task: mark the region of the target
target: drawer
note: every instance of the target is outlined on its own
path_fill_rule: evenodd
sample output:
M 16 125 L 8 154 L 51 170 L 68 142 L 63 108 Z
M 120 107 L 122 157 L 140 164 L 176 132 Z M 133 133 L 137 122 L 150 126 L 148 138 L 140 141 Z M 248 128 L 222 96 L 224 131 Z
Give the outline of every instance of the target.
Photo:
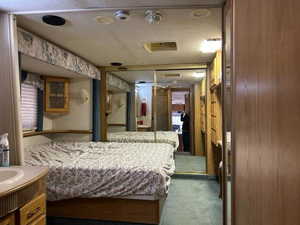
M 43 215 L 41 216 L 30 224 L 31 225 L 46 225 L 46 215 Z
M 46 210 L 46 196 L 47 195 L 43 194 L 41 195 L 30 202 L 28 203 L 20 209 L 20 225 L 27 225 L 32 222 L 39 218 L 41 215 L 45 214 Z
M 15 225 L 15 218 L 14 214 L 7 216 L 2 219 L 0 219 L 0 225 Z

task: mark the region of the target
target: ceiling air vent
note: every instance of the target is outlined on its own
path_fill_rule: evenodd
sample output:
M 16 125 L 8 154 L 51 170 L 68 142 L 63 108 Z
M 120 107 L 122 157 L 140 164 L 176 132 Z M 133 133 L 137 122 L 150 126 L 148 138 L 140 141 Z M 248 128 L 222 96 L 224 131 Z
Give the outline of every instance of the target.
M 169 78 L 179 78 L 182 76 L 179 74 L 165 74 L 164 77 Z
M 151 42 L 153 43 L 148 43 L 144 44 L 144 46 L 145 50 L 151 53 L 153 52 L 164 51 L 177 51 L 177 43 L 175 42 Z

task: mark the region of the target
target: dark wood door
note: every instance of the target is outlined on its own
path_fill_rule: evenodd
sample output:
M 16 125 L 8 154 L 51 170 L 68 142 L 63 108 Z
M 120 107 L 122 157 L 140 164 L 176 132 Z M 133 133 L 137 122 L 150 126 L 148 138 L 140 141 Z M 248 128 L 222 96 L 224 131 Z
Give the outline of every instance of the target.
M 293 225 L 300 224 L 300 215 L 299 211 L 300 205 L 300 134 L 299 130 L 300 124 L 300 67 L 299 63 L 300 41 L 300 0 L 233 0 L 233 13 L 234 17 L 233 28 L 233 72 L 234 76 L 233 101 L 233 109 L 234 179 L 233 186 L 234 190 L 233 219 L 235 225 Z

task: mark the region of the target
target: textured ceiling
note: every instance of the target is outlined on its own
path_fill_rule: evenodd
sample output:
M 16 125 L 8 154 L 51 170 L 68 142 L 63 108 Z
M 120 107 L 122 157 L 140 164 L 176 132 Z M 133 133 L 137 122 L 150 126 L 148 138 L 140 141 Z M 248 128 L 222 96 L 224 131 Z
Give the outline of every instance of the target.
M 131 15 L 128 21 L 116 21 L 112 24 L 107 25 L 96 23 L 95 16 L 102 16 L 111 17 L 115 11 L 107 11 L 66 13 L 56 14 L 65 18 L 68 22 L 62 27 L 55 27 L 44 24 L 41 21 L 42 14 L 28 15 L 18 16 L 18 25 L 79 55 L 99 66 L 108 66 L 110 62 L 121 62 L 125 65 L 173 64 L 184 63 L 205 63 L 211 61 L 213 54 L 204 54 L 199 51 L 200 43 L 204 40 L 210 38 L 221 38 L 221 8 L 210 9 L 210 16 L 202 18 L 196 18 L 192 16 L 193 9 L 160 9 L 163 19 L 159 25 L 151 25 L 146 22 L 144 18 L 145 10 L 130 10 Z M 144 43 L 149 42 L 160 42 L 163 41 L 176 41 L 178 46 L 178 51 L 170 52 L 148 53 L 143 47 Z
M 185 5 L 186 6 L 190 5 L 205 6 L 219 6 L 225 1 L 223 0 L 167 0 L 111 0 L 26 0 L 28 1 L 20 0 L 0 0 L 0 10 L 14 12 L 36 11 L 55 10 L 68 10 L 75 9 L 100 8 L 120 8 L 141 7 L 154 6 L 159 7 L 172 6 L 172 7 Z

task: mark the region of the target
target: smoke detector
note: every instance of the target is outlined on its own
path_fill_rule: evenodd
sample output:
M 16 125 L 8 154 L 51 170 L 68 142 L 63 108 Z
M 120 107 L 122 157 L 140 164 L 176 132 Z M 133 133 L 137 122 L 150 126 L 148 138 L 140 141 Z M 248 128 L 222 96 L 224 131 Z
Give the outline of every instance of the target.
M 130 15 L 129 11 L 123 10 L 119 10 L 115 12 L 114 15 L 117 20 L 122 20 L 124 21 L 129 19 Z
M 150 24 L 159 24 L 161 22 L 162 18 L 163 18 L 161 13 L 159 11 L 155 10 L 147 10 L 145 13 L 145 17 L 146 21 Z

